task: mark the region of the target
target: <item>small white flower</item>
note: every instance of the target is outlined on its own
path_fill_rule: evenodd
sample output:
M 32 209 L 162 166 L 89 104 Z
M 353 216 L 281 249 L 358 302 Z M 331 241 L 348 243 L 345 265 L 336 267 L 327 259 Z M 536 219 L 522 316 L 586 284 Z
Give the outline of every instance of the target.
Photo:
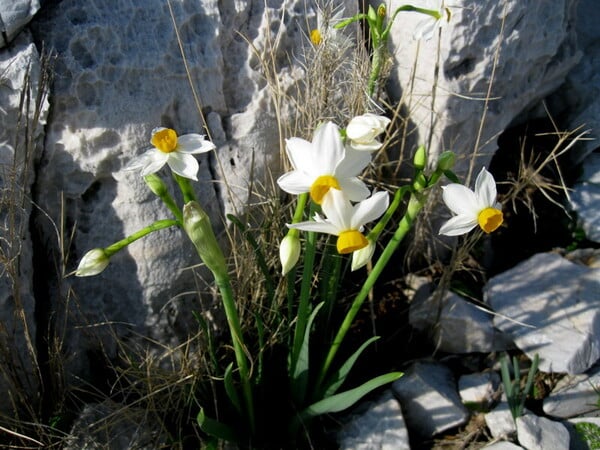
M 387 209 L 389 202 L 388 192 L 379 192 L 353 206 L 344 192 L 337 189 L 330 189 L 323 199 L 321 206 L 326 219 L 316 214 L 313 221 L 308 221 L 295 224 L 288 224 L 287 227 L 310 231 L 320 232 L 338 236 L 337 249 L 340 254 L 346 254 L 359 250 L 368 246 L 368 240 L 362 233 L 364 225 L 380 217 Z
M 349 146 L 355 150 L 364 151 L 374 151 L 379 149 L 383 144 L 376 139 L 382 133 L 391 121 L 389 118 L 369 113 L 367 113 L 360 116 L 354 117 L 349 123 L 346 129 L 346 134 Z
M 300 241 L 296 234 L 299 232 L 295 231 L 294 234 L 288 233 L 281 241 L 279 249 L 280 260 L 282 267 L 282 275 L 286 275 L 296 264 L 299 258 L 301 249 Z
M 479 225 L 484 232 L 490 233 L 496 230 L 503 222 L 503 217 L 500 203 L 496 202 L 497 192 L 495 178 L 483 167 L 477 178 L 474 192 L 461 184 L 454 183 L 443 187 L 443 200 L 454 216 L 442 225 L 438 233 L 450 236 L 465 234 Z
M 351 201 L 358 201 L 368 197 L 369 191 L 365 184 L 357 177 L 370 162 L 372 156 L 367 152 L 360 152 L 344 147 L 339 128 L 333 122 L 328 122 L 316 129 L 312 142 L 295 137 L 286 140 L 286 152 L 294 170 L 280 176 L 277 182 L 281 189 L 288 193 L 297 195 L 308 192 L 315 203 L 320 204 L 323 198 L 330 188 L 342 189 Z
M 75 275 L 79 277 L 93 276 L 100 273 L 108 266 L 110 259 L 104 249 L 97 248 L 89 251 L 85 254 L 81 260 L 75 273 Z
M 157 172 L 167 163 L 173 172 L 183 177 L 197 181 L 197 174 L 199 169 L 199 165 L 193 154 L 203 153 L 215 149 L 215 145 L 209 141 L 205 140 L 203 135 L 195 134 L 188 134 L 180 136 L 172 129 L 166 128 L 157 128 L 152 131 L 151 142 L 153 146 L 144 153 L 130 162 L 123 170 L 132 170 L 141 169 L 141 175 L 144 176 Z

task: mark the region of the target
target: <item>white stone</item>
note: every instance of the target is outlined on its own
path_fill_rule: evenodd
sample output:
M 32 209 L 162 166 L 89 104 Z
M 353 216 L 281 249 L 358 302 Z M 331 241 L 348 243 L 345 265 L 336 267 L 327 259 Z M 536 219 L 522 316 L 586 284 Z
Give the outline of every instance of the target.
M 401 378 L 392 384 L 392 388 L 396 397 L 400 400 L 405 419 L 411 430 L 415 430 L 419 434 L 426 437 L 431 437 L 446 430 L 466 423 L 469 417 L 469 412 L 462 404 L 456 388 L 456 383 L 450 370 L 445 366 L 437 363 L 417 362 L 410 367 Z
M 369 403 L 366 408 L 362 407 L 354 413 L 350 421 L 344 425 L 338 433 L 339 448 L 346 450 L 410 450 L 407 432 L 398 400 L 394 397 L 392 391 L 388 390 L 376 400 Z
M 497 314 L 494 318 L 494 325 L 512 337 L 516 345 L 532 359 L 536 353 L 540 356 L 539 370 L 546 372 L 564 372 L 575 374 L 584 372 L 596 362 L 600 356 L 600 313 L 598 306 L 600 287 L 600 270 L 573 263 L 555 253 L 545 253 L 536 255 L 505 272 L 490 279 L 484 289 L 484 297 Z
M 596 366 L 587 373 L 573 376 L 567 375 L 559 381 L 548 396 L 543 402 L 543 409 L 546 414 L 553 417 L 566 418 L 578 416 L 591 413 L 600 413 L 600 407 L 598 403 L 600 396 L 598 389 L 600 388 L 600 366 Z
M 468 301 L 456 294 L 448 291 L 440 301 L 436 295 L 427 295 L 427 288 L 422 288 L 415 296 L 414 300 L 410 303 L 409 316 L 410 325 L 420 330 L 431 330 L 434 343 L 440 351 L 451 353 L 489 352 L 505 350 L 511 346 L 511 340 L 493 327 L 493 312 L 487 311 Z
M 486 409 L 493 403 L 498 392 L 500 384 L 500 377 L 495 371 L 462 375 L 459 379 L 458 384 L 459 394 L 463 403 L 469 408 Z
M 570 203 L 587 238 L 592 241 L 596 242 L 600 242 L 600 154 L 596 153 L 591 153 L 583 162 L 584 172 L 579 182 L 574 185 L 570 197 Z
M 0 29 L 2 32 L 0 35 L 0 48 L 7 46 L 16 36 L 21 30 L 32 18 L 35 13 L 39 10 L 40 6 L 39 0 L 0 0 Z
M 570 440 L 569 433 L 564 425 L 559 422 L 552 421 L 548 419 L 531 414 L 527 414 L 516 419 L 518 440 L 521 445 L 529 450 L 546 450 L 550 449 L 557 450 L 569 450 L 569 446 Z
M 491 411 L 485 414 L 484 419 L 485 417 L 486 424 L 492 436 L 496 439 L 510 439 L 516 435 L 516 424 L 509 407 L 507 401 L 502 401 Z
M 524 448 L 522 447 L 521 447 L 511 442 L 507 441 L 498 441 L 484 447 L 482 448 L 489 450 L 516 450 Z
M 521 114 L 534 106 L 559 87 L 581 57 L 576 45 L 576 0 L 563 0 L 483 2 L 468 0 L 460 0 L 444 4 L 453 12 L 450 23 L 429 41 L 415 41 L 412 37 L 425 20 L 417 13 L 401 13 L 392 28 L 390 48 L 393 58 L 391 92 L 394 98 L 403 98 L 413 127 L 415 144 L 425 144 L 434 156 L 445 150 L 452 150 L 458 153 L 457 168 L 462 175 L 470 165 L 472 152 L 477 151 L 477 159 L 472 173 L 477 174 L 481 165 L 487 165 L 496 147 L 496 137 Z M 437 0 L 419 2 L 420 7 L 438 8 L 441 2 Z M 401 0 L 392 0 L 389 11 L 405 3 Z M 490 99 L 484 103 L 488 90 Z
M 39 396 L 39 380 L 36 365 L 37 353 L 36 344 L 37 322 L 34 317 L 36 306 L 34 295 L 33 264 L 34 255 L 30 224 L 32 205 L 31 188 L 35 178 L 34 167 L 39 154 L 44 136 L 43 132 L 49 106 L 47 100 L 39 101 L 39 119 L 35 120 L 36 100 L 44 98 L 46 91 L 40 81 L 42 72 L 40 59 L 30 34 L 24 31 L 12 42 L 11 46 L 0 50 L 0 73 L 2 77 L 0 84 L 0 287 L 0 327 L 2 331 L 0 339 L 4 369 L 0 382 L 0 411 L 9 416 L 16 414 L 13 407 L 20 409 L 31 406 L 30 400 Z

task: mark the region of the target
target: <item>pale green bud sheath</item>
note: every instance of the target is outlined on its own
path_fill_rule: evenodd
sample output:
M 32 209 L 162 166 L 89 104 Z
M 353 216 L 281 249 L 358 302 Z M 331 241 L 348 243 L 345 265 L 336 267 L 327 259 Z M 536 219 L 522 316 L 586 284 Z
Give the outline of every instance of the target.
M 290 230 L 282 240 L 279 247 L 280 260 L 282 267 L 282 275 L 285 276 L 297 263 L 300 255 L 301 247 L 300 241 L 298 237 L 298 230 Z
M 216 238 L 209 218 L 207 214 L 196 201 L 190 201 L 183 206 L 183 223 L 184 229 L 197 250 L 198 254 L 206 266 L 211 270 L 221 295 L 221 299 L 227 320 L 244 395 L 247 412 L 251 427 L 254 431 L 254 410 L 249 368 L 246 356 L 242 330 L 225 259 Z
M 144 179 L 149 188 L 154 194 L 160 198 L 173 214 L 178 221 L 182 224 L 183 220 L 182 212 L 172 197 L 169 193 L 166 185 L 162 179 L 154 173 L 144 176 Z

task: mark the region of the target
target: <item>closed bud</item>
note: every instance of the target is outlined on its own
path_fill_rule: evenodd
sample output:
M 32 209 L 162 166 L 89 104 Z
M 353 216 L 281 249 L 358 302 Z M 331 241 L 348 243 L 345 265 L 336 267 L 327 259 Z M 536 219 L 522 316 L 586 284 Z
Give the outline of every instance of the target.
M 168 193 L 167 187 L 163 180 L 157 175 L 155 173 L 144 176 L 144 179 L 149 188 L 153 193 L 159 197 L 162 197 Z
M 386 8 L 385 4 L 381 4 L 378 8 L 377 13 L 378 16 L 382 18 L 386 16 Z
M 79 277 L 93 276 L 102 272 L 108 265 L 110 261 L 110 258 L 104 249 L 98 248 L 88 251 L 81 260 L 75 273 L 75 275 Z
M 451 151 L 443 151 L 438 158 L 438 162 L 437 164 L 438 170 L 443 172 L 452 169 L 455 161 L 455 154 Z
M 427 156 L 426 151 L 424 146 L 420 146 L 417 150 L 413 158 L 415 169 L 420 170 L 424 170 L 427 164 Z
M 300 241 L 297 236 L 297 232 L 289 232 L 283 239 L 280 244 L 279 249 L 280 260 L 282 268 L 282 275 L 286 275 L 296 264 L 299 258 L 301 249 Z
M 220 247 L 217 241 L 209 218 L 207 214 L 196 201 L 191 201 L 184 205 L 183 212 L 183 223 L 184 229 L 196 248 L 197 252 L 204 263 L 211 271 L 216 278 L 223 278 L 227 276 L 227 265 Z

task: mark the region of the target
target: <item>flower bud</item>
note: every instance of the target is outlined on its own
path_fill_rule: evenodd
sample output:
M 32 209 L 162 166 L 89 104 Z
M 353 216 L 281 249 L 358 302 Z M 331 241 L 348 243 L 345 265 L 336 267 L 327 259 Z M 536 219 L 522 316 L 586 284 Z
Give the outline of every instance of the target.
M 388 117 L 367 113 L 353 118 L 349 123 L 346 129 L 346 136 L 349 141 L 350 147 L 357 150 L 373 151 L 379 149 L 382 145 L 376 138 L 384 131 L 391 121 Z
M 153 193 L 159 197 L 162 197 L 168 193 L 167 187 L 163 180 L 157 175 L 155 173 L 144 176 L 144 179 L 149 188 Z
M 183 210 L 183 223 L 184 229 L 193 243 L 200 257 L 204 263 L 211 271 L 216 278 L 227 277 L 227 266 L 223 254 L 214 234 L 210 220 L 206 212 L 200 206 L 197 202 L 192 201 L 185 204 Z
M 110 259 L 105 250 L 100 248 L 95 248 L 86 253 L 81 260 L 75 273 L 75 275 L 79 277 L 93 276 L 100 273 L 108 266 Z
M 297 236 L 297 232 L 289 232 L 282 240 L 279 247 L 279 254 L 282 267 L 282 275 L 286 275 L 296 264 L 299 258 L 301 249 L 300 241 Z
M 375 242 L 367 236 L 368 245 L 365 247 L 353 252 L 352 259 L 351 267 L 351 271 L 354 271 L 366 265 L 372 258 L 375 251 Z
M 438 158 L 437 169 L 443 172 L 449 170 L 453 167 L 455 160 L 455 154 L 451 151 L 445 151 L 440 154 Z
M 421 145 L 417 150 L 413 158 L 415 169 L 420 170 L 424 170 L 427 164 L 427 156 L 425 147 Z

